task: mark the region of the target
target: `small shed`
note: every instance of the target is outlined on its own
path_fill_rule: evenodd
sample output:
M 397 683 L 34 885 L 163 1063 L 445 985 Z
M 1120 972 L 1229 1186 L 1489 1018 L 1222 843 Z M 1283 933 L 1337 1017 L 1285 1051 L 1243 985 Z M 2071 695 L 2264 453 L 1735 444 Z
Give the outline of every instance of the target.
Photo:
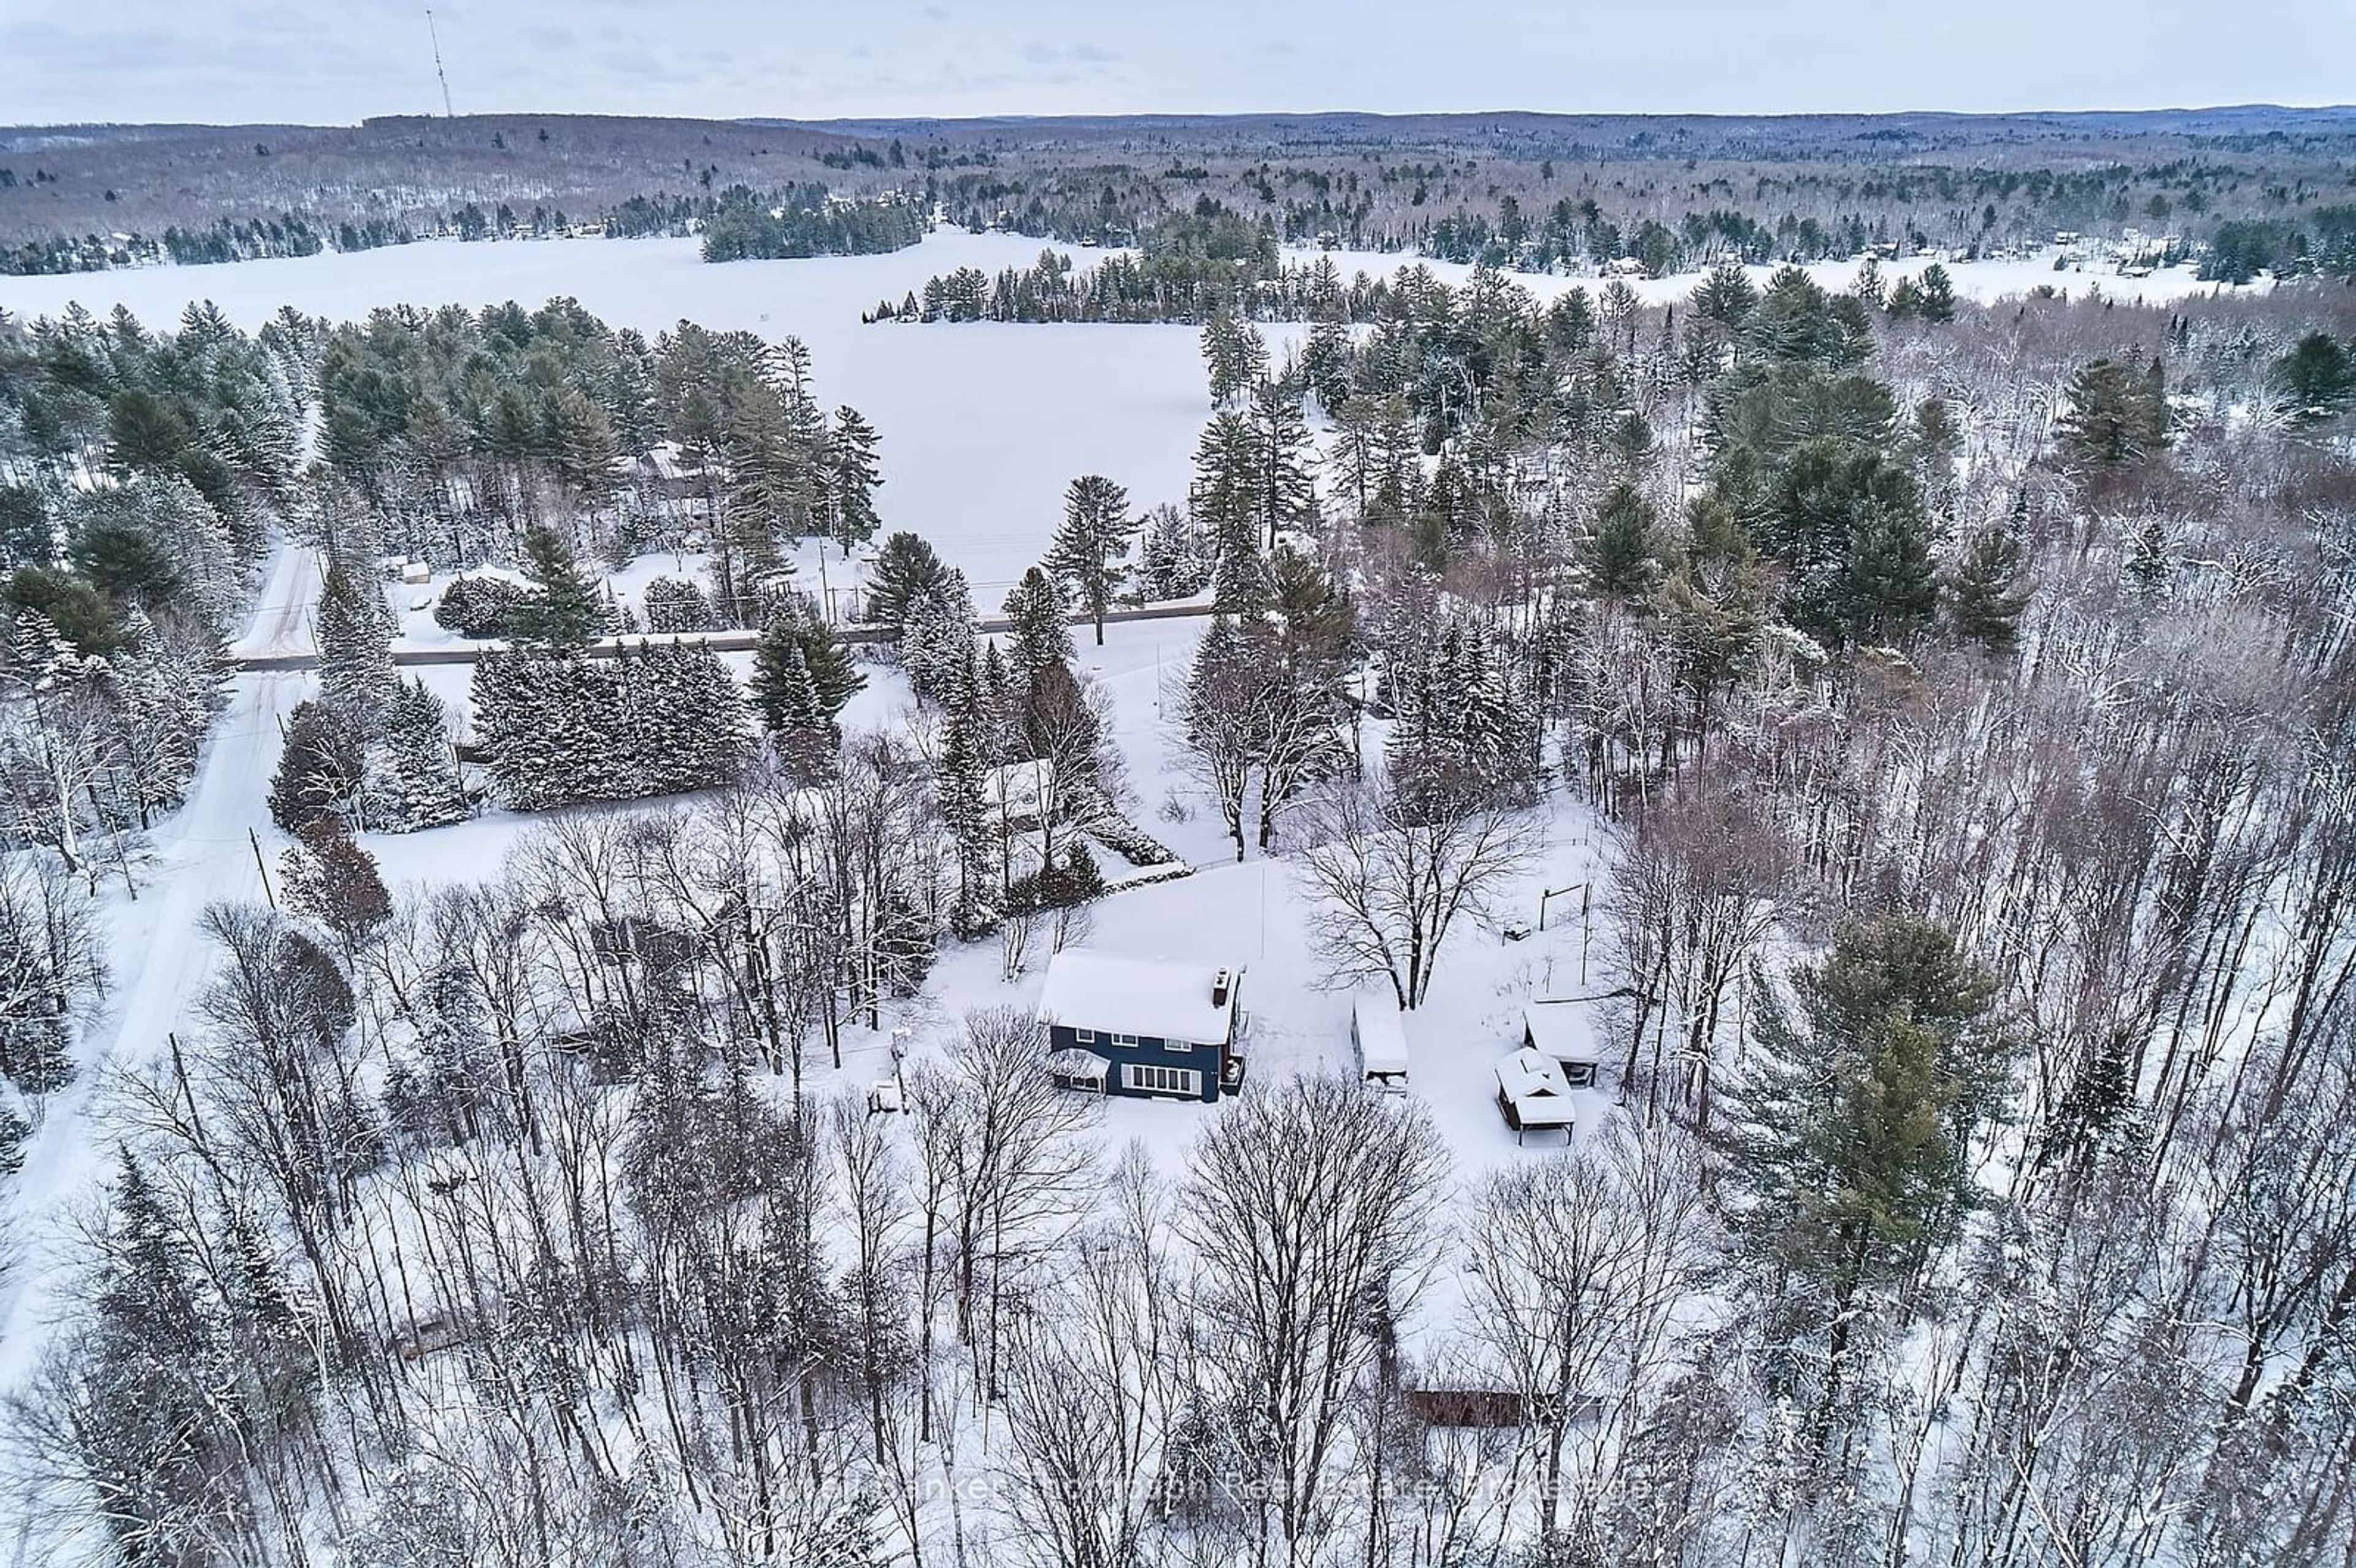
M 1568 1136 L 1575 1125 L 1576 1115 L 1569 1087 L 1555 1061 L 1526 1045 L 1500 1061 L 1495 1069 L 1498 1083 L 1497 1104 L 1507 1125 L 1516 1132 L 1518 1143 L 1532 1130 L 1560 1130 Z
M 1046 803 L 1055 798 L 1055 775 L 1053 762 L 1044 759 L 1033 759 L 1004 764 L 983 774 L 982 792 L 984 805 L 1012 828 L 1033 829 L 1040 827 Z
M 1394 1093 L 1404 1092 L 1408 1081 L 1408 1048 L 1404 1022 L 1394 991 L 1387 987 L 1365 987 L 1354 995 L 1351 1025 L 1352 1044 L 1365 1083 Z
M 1524 1047 L 1543 1055 L 1555 1064 L 1564 1081 L 1573 1088 L 1591 1088 L 1600 1083 L 1603 1048 L 1590 1000 L 1533 1000 L 1524 1007 Z

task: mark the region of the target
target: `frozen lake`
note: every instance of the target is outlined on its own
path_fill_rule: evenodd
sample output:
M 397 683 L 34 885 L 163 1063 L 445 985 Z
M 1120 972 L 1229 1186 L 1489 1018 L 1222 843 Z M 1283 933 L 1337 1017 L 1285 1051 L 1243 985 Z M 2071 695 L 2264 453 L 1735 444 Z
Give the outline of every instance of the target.
M 811 346 L 820 399 L 858 407 L 880 430 L 884 485 L 877 499 L 886 528 L 913 528 L 968 573 L 986 611 L 1041 556 L 1061 515 L 1063 489 L 1074 476 L 1095 471 L 1127 485 L 1137 507 L 1183 499 L 1196 433 L 1211 413 L 1196 332 L 1188 326 L 861 325 L 860 313 L 920 288 L 927 277 L 967 264 L 991 272 L 1030 264 L 1044 248 L 1039 240 L 946 229 L 911 249 L 884 256 L 704 264 L 694 240 L 431 242 L 380 250 L 200 267 L 158 267 L 65 276 L 0 278 L 0 307 L 25 317 L 59 314 L 72 302 L 102 315 L 121 303 L 150 326 L 169 327 L 192 300 L 210 300 L 239 325 L 254 329 L 284 305 L 344 321 L 392 304 L 481 305 L 512 300 L 530 307 L 566 295 L 611 324 L 654 335 L 687 318 L 714 329 L 748 329 L 772 340 L 795 335 Z
M 343 321 L 391 304 L 481 305 L 512 300 L 530 307 L 567 294 L 612 325 L 658 334 L 682 320 L 809 343 L 824 402 L 857 406 L 881 431 L 885 528 L 915 529 L 967 572 L 986 612 L 1044 551 L 1061 516 L 1063 489 L 1077 475 L 1098 472 L 1127 486 L 1137 509 L 1184 497 L 1196 436 L 1210 412 L 1196 330 L 1184 326 L 860 324 L 861 313 L 919 289 L 927 277 L 966 265 L 990 272 L 1030 264 L 1045 246 L 1037 240 L 944 229 L 914 248 L 884 256 L 704 264 L 694 240 L 428 242 L 367 251 L 194 267 L 167 266 L 64 276 L 0 277 L 0 307 L 22 316 L 59 314 L 74 302 L 101 315 L 123 304 L 149 326 L 169 327 L 191 301 L 209 300 L 249 330 L 285 305 Z M 2186 267 L 2130 280 L 2100 267 L 2056 272 L 2050 257 L 1949 264 L 1959 295 L 1987 301 L 2047 283 L 2080 294 L 2092 283 L 2113 299 L 2158 302 L 2209 289 Z M 1342 273 L 1393 272 L 1414 257 L 1338 251 Z M 1697 273 L 1634 282 L 1648 303 L 1684 298 Z M 1596 279 L 1518 276 L 1542 300 Z M 1858 264 L 1840 261 L 1807 269 L 1830 288 L 1847 286 Z M 1919 275 L 1929 257 L 1887 264 L 1884 276 Z M 1278 356 L 1301 328 L 1270 327 L 1264 330 Z M 1470 267 L 1433 262 L 1435 275 L 1460 283 Z

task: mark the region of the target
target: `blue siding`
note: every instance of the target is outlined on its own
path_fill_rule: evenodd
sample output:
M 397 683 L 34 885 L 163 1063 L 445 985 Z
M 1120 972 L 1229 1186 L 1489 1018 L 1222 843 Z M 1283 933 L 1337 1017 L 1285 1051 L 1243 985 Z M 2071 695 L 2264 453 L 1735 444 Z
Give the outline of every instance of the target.
M 1218 1047 L 1170 1041 L 1159 1037 L 1140 1036 L 1132 1042 L 1115 1044 L 1111 1036 L 1098 1031 L 1091 1040 L 1080 1040 L 1077 1030 L 1059 1023 L 1051 1026 L 1051 1050 L 1076 1049 L 1093 1053 L 1110 1064 L 1106 1084 L 1107 1094 L 1145 1098 L 1178 1098 L 1174 1094 L 1129 1089 L 1124 1083 L 1123 1066 L 1148 1065 L 1194 1071 L 1200 1074 L 1199 1100 L 1215 1104 L 1219 1097 L 1223 1053 Z

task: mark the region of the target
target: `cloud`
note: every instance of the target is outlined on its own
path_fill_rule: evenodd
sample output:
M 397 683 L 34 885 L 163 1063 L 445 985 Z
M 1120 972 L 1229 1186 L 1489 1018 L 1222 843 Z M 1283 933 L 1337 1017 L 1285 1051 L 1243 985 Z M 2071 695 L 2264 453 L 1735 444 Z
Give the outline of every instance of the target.
M 817 116 L 1217 112 L 1341 108 L 1398 112 L 1523 107 L 1539 111 L 1771 112 L 2322 101 L 2347 97 L 2342 61 L 2356 54 L 2356 5 L 2276 6 L 2265 29 L 2216 30 L 2208 0 L 1980 0 L 1967 26 L 1929 7 L 1888 9 L 1881 0 L 1800 0 L 1779 9 L 1751 0 L 1687 0 L 1678 49 L 1656 48 L 1657 16 L 1640 8 L 1532 7 L 1524 0 L 1462 0 L 1435 29 L 1404 0 L 1196 0 L 1184 28 L 1170 28 L 1165 9 L 1128 3 L 1076 13 L 1060 0 L 913 0 L 886 8 L 797 7 L 789 33 L 760 0 L 671 0 L 658 13 L 639 0 L 432 0 L 454 96 L 461 110 L 727 115 L 776 112 L 776 83 L 796 80 L 794 112 Z M 421 0 L 117 0 L 70 7 L 0 0 L 0 117 L 27 124 L 94 120 L 337 123 L 439 105 Z

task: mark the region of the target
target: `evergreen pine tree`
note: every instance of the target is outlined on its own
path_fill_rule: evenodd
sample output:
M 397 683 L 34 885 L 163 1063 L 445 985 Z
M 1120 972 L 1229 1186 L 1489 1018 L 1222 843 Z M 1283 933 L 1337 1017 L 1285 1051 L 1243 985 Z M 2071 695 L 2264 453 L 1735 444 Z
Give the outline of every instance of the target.
M 1740 1210 L 1745 1238 L 1794 1285 L 1782 1304 L 1787 1330 L 1825 1337 L 1815 1360 L 1823 1370 L 1815 1398 L 1820 1424 L 1840 1407 L 1858 1308 L 1875 1294 L 1901 1286 L 1922 1258 L 1950 1239 L 1977 1198 L 1968 1157 L 1972 1136 L 1999 1109 L 2008 1081 L 2005 1041 L 1987 1021 L 1993 988 L 1936 926 L 1894 915 L 1842 932 L 1829 958 L 1795 975 L 1796 1013 L 1768 987 L 1760 987 L 1759 1064 L 1733 1096 L 1732 1138 L 1750 1200 Z
M 1938 592 L 1930 522 L 1917 507 L 1869 504 L 1858 510 L 1851 529 L 1838 581 L 1834 590 L 1833 607 L 1845 640 L 1869 644 L 1901 637 L 1929 622 L 1936 610 Z
M 1165 503 L 1152 509 L 1146 517 L 1138 568 L 1139 594 L 1148 602 L 1186 599 L 1200 593 L 1211 583 L 1212 550 L 1201 530 L 1181 508 Z
M 30 1140 L 31 1125 L 7 1104 L 0 1102 L 0 1178 L 12 1177 L 23 1168 L 25 1145 Z
M 580 391 L 571 390 L 562 393 L 554 403 L 555 430 L 552 456 L 558 477 L 583 508 L 593 511 L 610 501 L 620 486 L 616 468 L 620 456 L 619 440 L 605 411 Z
M 847 560 L 853 547 L 871 540 L 881 528 L 873 493 L 883 484 L 878 459 L 878 436 L 873 427 L 853 408 L 846 404 L 837 409 L 833 424 L 825 440 L 824 464 L 832 536 Z
M 796 600 L 781 611 L 765 630 L 757 648 L 752 687 L 755 705 L 764 726 L 774 733 L 809 731 L 815 725 L 830 734 L 843 707 L 866 683 L 845 646 L 807 600 Z
M 1301 371 L 1305 387 L 1318 399 L 1319 407 L 1331 418 L 1351 399 L 1353 347 L 1349 328 L 1339 320 L 1320 320 L 1312 325 L 1302 354 Z
M 962 572 L 952 570 L 942 588 L 926 590 L 909 604 L 900 630 L 900 658 L 914 693 L 922 700 L 944 700 L 953 686 L 969 669 L 975 652 L 975 612 Z
M 1751 546 L 1735 507 L 1713 491 L 1694 498 L 1687 512 L 1689 531 L 1688 558 L 1695 565 L 1723 561 L 1738 561 L 1750 557 Z
M 1692 302 L 1697 315 L 1730 333 L 1740 328 L 1759 302 L 1759 292 L 1741 265 L 1729 260 L 1717 266 L 1695 290 Z
M 115 1555 L 126 1560 L 193 1563 L 213 1553 L 209 1521 L 245 1500 L 230 1501 L 221 1482 L 237 1462 L 217 1449 L 236 1440 L 220 1381 L 220 1333 L 197 1255 L 143 1167 L 123 1148 L 111 1189 L 100 1262 L 90 1285 L 88 1323 L 75 1346 L 78 1376 L 90 1392 L 90 1406 L 78 1411 L 77 1461 L 91 1488 L 91 1504 L 115 1538 Z
M 1951 276 L 1941 263 L 1932 262 L 1921 275 L 1919 310 L 1923 320 L 1935 324 L 1946 324 L 1954 320 L 1956 298 Z
M 643 644 L 619 660 L 621 717 L 626 745 L 632 753 L 633 795 L 666 795 L 713 787 L 733 781 L 740 771 L 746 730 L 743 698 L 731 673 L 705 644 Z
M 756 666 L 755 693 L 763 725 L 773 733 L 802 733 L 821 729 L 825 722 L 798 638 L 775 628 L 765 637 Z
M 2114 469 L 2131 465 L 2163 450 L 2168 439 L 2168 412 L 2156 379 L 2160 364 L 2155 359 L 2147 371 L 2109 358 L 2098 358 L 2083 367 L 2072 379 L 2067 392 L 2067 407 L 2056 426 L 2056 441 L 2064 458 L 2074 467 L 2093 470 Z
M 391 651 L 390 629 L 378 607 L 370 607 L 343 562 L 331 564 L 324 580 L 315 618 L 320 683 L 324 697 L 344 708 L 364 732 L 373 732 L 381 728 L 397 678 Z
M 546 526 L 535 524 L 526 530 L 524 571 L 533 589 L 531 596 L 515 608 L 510 616 L 510 640 L 520 645 L 534 645 L 562 653 L 583 651 L 605 631 L 611 618 L 608 605 L 596 585 L 583 575 L 571 539 Z
M 1214 584 L 1221 609 L 1237 612 L 1265 603 L 1258 523 L 1264 511 L 1258 445 L 1251 424 L 1240 415 L 1223 412 L 1207 426 L 1198 445 L 1188 505 L 1196 523 L 1209 534 L 1215 544 Z
M 957 848 L 959 888 L 950 918 L 951 930 L 969 940 L 985 933 L 996 924 L 996 894 L 1004 879 L 998 837 L 991 828 L 985 781 L 992 756 L 989 722 L 983 711 L 982 678 L 978 662 L 969 654 L 964 667 L 950 677 L 944 690 L 941 747 L 935 773 L 936 791 L 943 823 Z
M 1104 615 L 1129 574 L 1125 563 L 1134 527 L 1128 515 L 1127 490 L 1102 475 L 1087 475 L 1074 480 L 1066 490 L 1065 516 L 1043 565 L 1060 582 L 1070 589 L 1076 603 L 1091 615 L 1097 645 L 1104 644 Z
M 1633 485 L 1623 482 L 1615 485 L 1600 504 L 1596 523 L 1582 552 L 1593 591 L 1603 597 L 1632 601 L 1643 598 L 1657 582 L 1663 570 L 1654 535 L 1655 513 L 1653 507 Z
M 1312 476 L 1313 459 L 1298 388 L 1285 380 L 1263 381 L 1254 389 L 1250 421 L 1256 473 L 1250 487 L 1257 501 L 1266 548 L 1274 549 L 1280 529 L 1313 525 L 1317 511 Z
M 1074 645 L 1065 619 L 1066 606 L 1057 584 L 1041 567 L 1030 568 L 1004 603 L 1003 611 L 1012 624 L 1008 659 L 1011 680 L 1018 690 L 1026 692 L 1040 671 L 1051 665 L 1061 665 L 1074 655 Z
M 1213 408 L 1224 408 L 1265 375 L 1269 358 L 1266 344 L 1255 329 L 1225 307 L 1215 310 L 1205 324 L 1201 339 L 1208 377 Z
M 530 811 L 584 801 L 628 798 L 637 792 L 636 749 L 621 731 L 624 705 L 615 661 L 581 659 L 530 650 L 486 655 L 476 664 L 472 692 L 477 731 L 500 799 L 512 808 Z
M 902 530 L 888 535 L 877 551 L 868 573 L 868 600 L 864 620 L 873 624 L 901 625 L 907 604 L 921 592 L 940 589 L 948 571 L 928 542 L 912 532 Z
M 2308 334 L 2274 367 L 2273 377 L 2282 391 L 2285 405 L 2296 420 L 2305 424 L 2328 420 L 2356 399 L 2356 357 L 2328 333 L 2319 331 Z
M 281 829 L 294 834 L 319 818 L 332 816 L 348 819 L 359 814 L 365 773 L 364 741 L 357 727 L 338 706 L 318 701 L 300 703 L 288 719 L 284 741 L 267 800 L 272 819 Z
M 391 702 L 383 739 L 386 754 L 385 779 L 380 793 L 387 804 L 387 827 L 400 832 L 427 828 L 464 819 L 469 814 L 442 702 L 420 679 L 397 683 Z
M 1989 528 L 1976 536 L 1954 571 L 1950 591 L 1950 614 L 1956 635 L 1998 654 L 2009 653 L 2017 644 L 2019 620 L 2030 595 L 2021 572 L 2022 550 L 2019 539 L 2008 529 Z
M 712 627 L 714 618 L 711 603 L 698 583 L 687 579 L 659 577 L 648 582 L 642 595 L 648 632 L 674 634 L 707 631 Z

